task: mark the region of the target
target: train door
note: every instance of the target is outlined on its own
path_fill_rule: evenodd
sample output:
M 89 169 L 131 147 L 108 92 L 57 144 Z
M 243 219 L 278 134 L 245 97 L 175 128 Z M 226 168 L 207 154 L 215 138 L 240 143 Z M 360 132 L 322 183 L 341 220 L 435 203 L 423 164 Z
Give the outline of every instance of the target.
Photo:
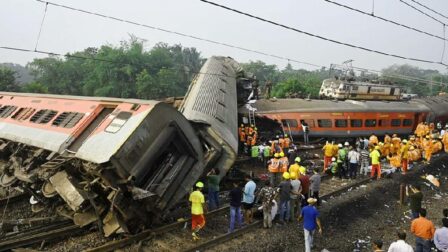
M 393 96 L 395 92 L 395 88 L 390 88 L 390 92 L 389 95 Z
M 95 130 L 103 121 L 109 115 L 114 111 L 116 106 L 102 106 L 102 104 L 98 110 L 97 111 L 99 112 L 94 112 L 94 118 L 92 119 L 87 123 L 80 129 L 83 132 L 78 136 L 77 136 L 74 142 L 69 146 L 68 150 L 72 152 L 76 152 L 80 148 L 82 144 Z

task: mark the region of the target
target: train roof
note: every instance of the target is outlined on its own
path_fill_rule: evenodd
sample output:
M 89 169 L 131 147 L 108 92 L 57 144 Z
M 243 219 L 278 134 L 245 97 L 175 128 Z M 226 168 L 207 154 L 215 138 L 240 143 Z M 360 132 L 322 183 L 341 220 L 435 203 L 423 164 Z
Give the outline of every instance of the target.
M 153 105 L 159 101 L 124 98 L 106 97 L 101 97 L 79 96 L 67 95 L 51 94 L 29 93 L 10 92 L 6 92 L 0 91 L 0 100 L 4 96 L 30 97 L 42 98 L 55 99 L 72 100 L 91 101 L 105 102 L 120 103 L 125 103 L 146 104 Z
M 424 112 L 429 111 L 428 107 L 420 102 L 414 101 L 359 101 L 349 100 L 341 101 L 308 99 L 261 99 L 250 105 L 255 108 L 257 113 L 297 112 L 364 112 L 368 111 L 375 112 Z M 244 108 L 239 112 L 246 112 L 248 108 Z

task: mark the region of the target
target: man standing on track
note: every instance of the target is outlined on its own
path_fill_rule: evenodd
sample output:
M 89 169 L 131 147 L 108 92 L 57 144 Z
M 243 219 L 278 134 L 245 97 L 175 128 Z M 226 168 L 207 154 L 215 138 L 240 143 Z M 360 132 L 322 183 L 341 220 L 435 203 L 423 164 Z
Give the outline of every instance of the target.
M 431 250 L 431 240 L 433 239 L 435 231 L 434 225 L 431 221 L 426 218 L 426 209 L 421 208 L 420 211 L 419 218 L 413 220 L 411 224 L 411 231 L 416 237 L 416 252 L 430 252 Z
M 308 202 L 308 206 L 304 207 L 301 212 L 301 216 L 298 219 L 299 223 L 303 218 L 304 221 L 303 226 L 304 230 L 305 246 L 305 252 L 311 252 L 311 250 L 314 246 L 313 243 L 313 239 L 314 233 L 317 227 L 319 233 L 322 234 L 322 229 L 318 211 L 314 205 L 317 201 L 317 200 L 313 198 L 310 198 L 306 201 Z
M 375 146 L 374 150 L 370 153 L 370 156 L 372 165 L 371 178 L 374 178 L 375 174 L 376 172 L 377 174 L 377 179 L 380 179 L 381 177 L 380 157 L 381 155 L 378 150 L 381 148 L 379 146 Z
M 254 204 L 255 196 L 254 198 L 254 193 L 256 188 L 256 184 L 255 183 L 252 179 L 250 175 L 245 175 L 246 184 L 244 188 L 243 195 L 243 199 L 242 203 L 244 210 L 244 220 L 246 224 L 251 224 L 252 222 L 253 214 L 252 209 Z
M 205 185 L 200 181 L 196 183 L 195 187 L 195 191 L 194 191 L 190 194 L 189 201 L 191 202 L 192 224 L 192 237 L 194 241 L 199 240 L 199 237 L 197 233 L 204 227 L 206 222 L 205 221 L 204 213 L 207 212 L 207 206 L 205 203 L 205 198 L 201 191 Z

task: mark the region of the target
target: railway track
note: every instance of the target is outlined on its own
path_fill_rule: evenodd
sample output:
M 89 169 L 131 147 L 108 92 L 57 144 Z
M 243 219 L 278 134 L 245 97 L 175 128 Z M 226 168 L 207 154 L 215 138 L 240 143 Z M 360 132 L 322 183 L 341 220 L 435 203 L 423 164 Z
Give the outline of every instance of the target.
M 62 238 L 62 237 L 75 234 L 84 230 L 77 226 L 70 220 L 61 221 L 46 225 L 33 228 L 21 233 L 13 235 L 8 236 L 1 238 L 0 247 L 0 251 L 7 251 L 16 248 L 24 247 L 44 241 L 48 241 Z
M 25 193 L 22 193 L 15 195 L 2 198 L 1 200 L 0 198 L 0 207 L 3 207 L 7 205 L 5 204 L 9 204 L 17 202 L 23 200 L 27 199 L 29 196 L 29 195 Z
M 227 214 L 229 210 L 229 206 L 226 206 L 210 212 L 206 215 L 207 223 L 207 232 L 198 243 L 192 243 L 190 233 L 182 229 L 186 227 L 189 220 L 171 224 L 154 229 L 144 231 L 136 235 L 130 236 L 123 239 L 110 242 L 98 247 L 85 250 L 83 252 L 101 252 L 112 251 L 135 243 L 140 241 L 149 240 L 153 242 L 150 248 L 156 251 L 201 251 L 237 237 L 252 230 L 257 227 L 261 226 L 262 221 L 258 220 L 231 233 L 227 233 L 228 221 Z M 364 178 L 349 182 L 343 182 L 347 184 L 335 190 L 331 188 L 323 188 L 325 192 L 321 199 L 326 200 L 345 192 L 352 188 L 369 182 L 371 178 Z M 169 246 L 172 244 L 183 244 L 180 248 Z

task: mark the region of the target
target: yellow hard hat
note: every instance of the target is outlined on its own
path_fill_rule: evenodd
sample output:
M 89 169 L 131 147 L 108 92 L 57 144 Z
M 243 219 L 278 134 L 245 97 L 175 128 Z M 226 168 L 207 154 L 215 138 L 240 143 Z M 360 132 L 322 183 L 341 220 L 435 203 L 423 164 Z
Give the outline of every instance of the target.
M 285 133 L 284 137 L 288 137 L 287 133 L 286 135 Z
M 284 157 L 285 156 L 284 152 L 280 152 L 280 157 Z
M 426 135 L 426 138 L 429 139 L 431 137 L 428 135 Z
M 407 143 L 408 142 L 407 139 L 403 139 L 402 142 L 403 143 Z
M 283 174 L 283 178 L 286 179 L 290 179 L 290 174 L 288 172 L 284 172 Z
M 411 145 L 410 150 L 415 150 L 415 148 L 416 147 L 412 146 Z
M 375 150 L 380 150 L 380 146 L 375 146 Z
M 255 126 L 254 130 L 257 131 L 258 130 Z
M 301 158 L 300 157 L 296 157 L 295 160 L 295 162 L 299 163 L 300 161 L 301 163 Z
M 196 187 L 201 188 L 205 187 L 204 186 L 204 184 L 200 181 L 196 183 Z
M 280 156 L 279 153 L 275 153 L 274 156 L 274 157 L 278 158 Z

